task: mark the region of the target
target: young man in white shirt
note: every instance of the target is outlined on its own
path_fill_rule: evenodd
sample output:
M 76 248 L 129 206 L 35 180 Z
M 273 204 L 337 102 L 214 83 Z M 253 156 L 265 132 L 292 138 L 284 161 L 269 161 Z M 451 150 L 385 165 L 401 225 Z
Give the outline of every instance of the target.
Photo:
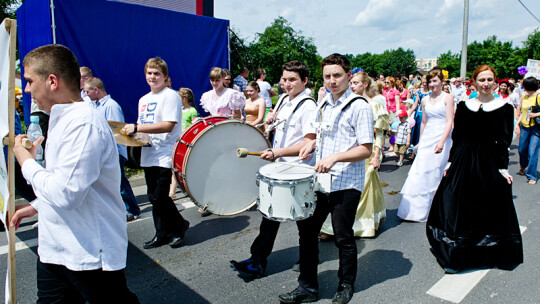
M 98 110 L 107 121 L 114 121 L 125 122 L 124 114 L 120 106 L 106 91 L 103 82 L 98 77 L 89 77 L 84 83 L 83 87 L 84 91 Z M 127 222 L 132 221 L 140 217 L 141 212 L 130 184 L 125 174 L 125 164 L 128 160 L 127 147 L 123 145 L 117 144 L 119 154 L 119 158 L 121 178 L 121 187 L 120 189 L 122 198 L 126 207 L 127 216 Z
M 289 161 L 297 156 L 301 148 L 308 142 L 315 138 L 315 132 L 310 123 L 317 103 L 305 93 L 305 86 L 308 81 L 309 71 L 306 64 L 298 60 L 294 60 L 283 64 L 281 81 L 286 93 L 278 103 L 274 112 L 270 112 L 267 116 L 266 123 L 267 127 L 277 120 L 287 120 L 276 127 L 272 145 L 272 149 L 262 151 L 261 159 L 280 162 Z M 256 277 L 264 276 L 268 257 L 271 253 L 280 224 L 278 221 L 273 221 L 263 217 L 259 232 L 250 249 L 251 257 L 241 262 L 231 261 L 231 267 L 241 273 Z M 309 165 L 313 165 L 315 160 L 311 158 L 304 162 Z
M 120 196 L 120 175 L 117 149 L 112 131 L 103 117 L 90 103 L 80 102 L 80 74 L 77 60 L 70 50 L 60 45 L 46 45 L 33 50 L 26 55 L 23 62 L 27 84 L 24 92 L 31 94 L 34 101 L 41 110 L 50 112 L 50 125 L 45 160 L 46 168 L 41 167 L 35 160 L 36 148 L 43 138 L 37 139 L 29 151 L 22 146 L 23 134 L 16 137 L 14 153 L 22 168 L 23 175 L 33 188 L 37 199 L 29 204 L 18 206 L 10 221 L 10 227 L 16 229 L 23 218 L 38 214 L 39 226 L 37 274 L 38 303 L 138 303 L 137 297 L 128 290 L 124 273 L 128 245 L 125 209 Z
M 168 68 L 165 61 L 156 57 L 148 60 L 145 66 L 146 79 L 151 91 L 140 99 L 138 110 L 139 114 L 137 124 L 126 124 L 123 129 L 128 135 L 137 132 L 148 133 L 151 140 L 151 147 L 142 147 L 141 156 L 141 165 L 144 169 L 148 198 L 153 207 L 152 211 L 156 232 L 154 237 L 149 241 L 143 244 L 144 249 L 159 247 L 168 244 L 173 248 L 177 248 L 183 245 L 183 239 L 186 231 L 189 227 L 189 222 L 182 217 L 173 201 L 169 196 L 169 190 L 172 174 L 171 166 L 173 149 L 177 138 L 181 136 L 182 107 L 181 100 L 177 92 L 167 87 L 165 81 L 168 75 Z
M 350 62 L 344 55 L 332 54 L 322 60 L 322 70 L 325 85 L 330 91 L 317 109 L 314 120 L 317 126 L 317 139 L 307 144 L 300 152 L 300 158 L 315 150 L 316 158 L 315 172 L 326 173 L 332 170 L 331 188 L 325 193 L 317 191 L 317 205 L 313 216 L 298 223 L 300 239 L 300 274 L 298 280 L 299 286 L 291 292 L 279 295 L 278 300 L 283 303 L 315 302 L 318 298 L 317 266 L 318 262 L 318 235 L 325 219 L 330 212 L 334 228 L 336 245 L 339 249 L 338 289 L 331 303 L 348 303 L 353 295 L 357 269 L 357 250 L 352 227 L 364 184 L 364 160 L 371 155 L 373 138 L 373 114 L 371 108 L 364 98 L 360 99 L 347 87 L 350 74 Z

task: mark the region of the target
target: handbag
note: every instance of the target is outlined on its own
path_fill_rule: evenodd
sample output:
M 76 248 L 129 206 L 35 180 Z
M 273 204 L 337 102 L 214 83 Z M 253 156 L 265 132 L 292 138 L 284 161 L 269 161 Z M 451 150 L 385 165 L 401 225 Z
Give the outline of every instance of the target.
M 532 113 L 536 113 L 540 112 L 540 108 L 539 101 L 540 94 L 537 94 L 536 101 L 536 105 L 534 105 L 531 107 L 531 111 Z M 538 116 L 534 118 L 534 121 L 536 125 L 540 126 L 540 116 Z

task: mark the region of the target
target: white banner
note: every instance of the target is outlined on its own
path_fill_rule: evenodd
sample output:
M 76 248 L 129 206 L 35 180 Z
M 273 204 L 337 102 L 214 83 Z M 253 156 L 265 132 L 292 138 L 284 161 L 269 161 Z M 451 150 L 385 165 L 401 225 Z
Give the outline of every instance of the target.
M 530 76 L 540 79 L 540 60 L 538 60 L 528 59 L 527 63 L 527 67 L 528 73 L 524 76 L 528 77 Z
M 9 35 L 5 27 L 5 20 L 0 27 L 0 139 L 1 139 L 8 135 L 9 131 L 9 115 L 13 115 L 15 113 L 8 113 L 8 83 L 10 62 L 9 55 Z M 2 148 L 0 152 L 0 217 L 3 223 L 5 220 L 5 216 L 8 206 L 9 193 L 8 184 L 8 173 L 6 165 L 6 157 L 4 156 L 4 152 L 2 140 L 0 140 L 0 146 Z

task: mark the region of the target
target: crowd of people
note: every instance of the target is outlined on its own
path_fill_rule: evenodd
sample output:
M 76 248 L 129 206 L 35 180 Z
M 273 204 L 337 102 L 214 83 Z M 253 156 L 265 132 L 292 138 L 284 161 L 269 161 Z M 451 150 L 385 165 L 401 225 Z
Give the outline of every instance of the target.
M 513 178 L 508 170 L 509 149 L 513 136 L 519 136 L 520 175 L 525 175 L 529 184 L 536 184 L 540 131 L 540 109 L 537 80 L 530 76 L 519 82 L 496 79 L 496 71 L 488 65 L 479 66 L 465 85 L 460 78 L 445 80 L 442 69 L 435 67 L 423 77 L 398 77 L 379 75 L 374 79 L 358 68 L 352 69 L 346 56 L 334 53 L 322 60 L 323 85 L 316 101 L 309 86 L 309 71 L 305 63 L 295 60 L 283 63 L 280 85 L 284 92 L 274 106 L 271 98 L 277 94 L 267 82 L 264 68 L 257 69 L 253 82 L 248 80 L 250 71 L 244 68 L 234 80 L 228 70 L 214 66 L 208 75 L 212 89 L 201 96 L 200 106 L 211 115 L 243 120 L 271 136 L 271 148 L 260 152 L 260 159 L 284 163 L 299 158 L 317 174 L 328 177 L 329 184 L 316 192 L 316 204 L 313 216 L 296 222 L 299 236 L 299 260 L 292 268 L 299 272 L 297 289 L 277 296 L 282 304 L 318 301 L 318 240 L 333 239 L 339 252 L 338 283 L 332 303 L 347 303 L 353 298 L 357 269 L 356 237 L 373 237 L 386 217 L 386 209 L 378 171 L 382 162 L 389 161 L 392 150 L 397 156 L 396 166 L 402 166 L 407 154 L 413 162 L 401 192 L 403 196 L 397 214 L 403 221 L 426 222 L 426 234 L 435 257 L 445 272 L 454 273 L 473 268 L 513 269 L 523 261 L 522 242 L 512 196 Z M 70 50 L 57 44 L 34 49 L 24 58 L 26 89 L 37 106 L 49 119 L 44 168 L 34 161 L 36 149 L 43 139 L 38 139 L 30 150 L 22 146 L 23 134 L 17 137 L 14 152 L 22 172 L 20 186 L 27 182 L 32 185 L 31 203 L 17 208 L 9 223 L 15 229 L 23 218 L 38 215 L 39 229 L 38 294 L 39 300 L 81 303 L 138 302 L 137 298 L 127 287 L 124 273 L 127 251 L 127 221 L 135 220 L 141 213 L 124 171 L 127 154 L 124 146 L 116 144 L 107 120 L 124 121 L 122 109 L 106 91 L 104 83 L 85 67 L 80 67 Z M 153 237 L 142 245 L 145 250 L 167 245 L 173 248 L 181 247 L 190 224 L 182 216 L 174 202 L 176 190 L 171 158 L 176 140 L 198 119 L 193 92 L 187 88 L 172 90 L 166 61 L 156 57 L 148 60 L 144 69 L 150 92 L 139 99 L 137 123 L 126 123 L 122 129 L 126 134 L 147 133 L 152 144 L 142 148 L 140 164 L 143 168 L 155 229 Z M 249 259 L 231 261 L 232 268 L 241 274 L 257 278 L 263 276 L 281 223 L 262 216 L 259 233 L 251 245 Z

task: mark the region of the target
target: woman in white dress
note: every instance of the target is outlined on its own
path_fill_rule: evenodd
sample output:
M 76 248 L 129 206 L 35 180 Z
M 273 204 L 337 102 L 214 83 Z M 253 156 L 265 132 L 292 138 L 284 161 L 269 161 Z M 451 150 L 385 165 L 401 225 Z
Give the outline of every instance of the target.
M 452 96 L 442 90 L 443 80 L 442 70 L 434 69 L 427 74 L 427 82 L 432 94 L 422 99 L 421 103 L 423 113 L 417 154 L 401 192 L 403 196 L 397 214 L 402 220 L 421 222 L 425 222 L 428 216 L 433 197 L 439 184 L 448 161 L 449 153 L 452 143 L 450 134 L 452 129 L 454 109 L 454 102 Z
M 230 116 L 236 119 L 240 119 L 242 114 L 241 111 L 245 104 L 245 98 L 243 94 L 233 89 L 227 88 L 223 85 L 224 78 L 227 74 L 224 70 L 218 67 L 213 67 L 210 73 L 210 82 L 213 88 L 213 89 L 203 94 L 200 101 L 200 105 L 213 116 Z

